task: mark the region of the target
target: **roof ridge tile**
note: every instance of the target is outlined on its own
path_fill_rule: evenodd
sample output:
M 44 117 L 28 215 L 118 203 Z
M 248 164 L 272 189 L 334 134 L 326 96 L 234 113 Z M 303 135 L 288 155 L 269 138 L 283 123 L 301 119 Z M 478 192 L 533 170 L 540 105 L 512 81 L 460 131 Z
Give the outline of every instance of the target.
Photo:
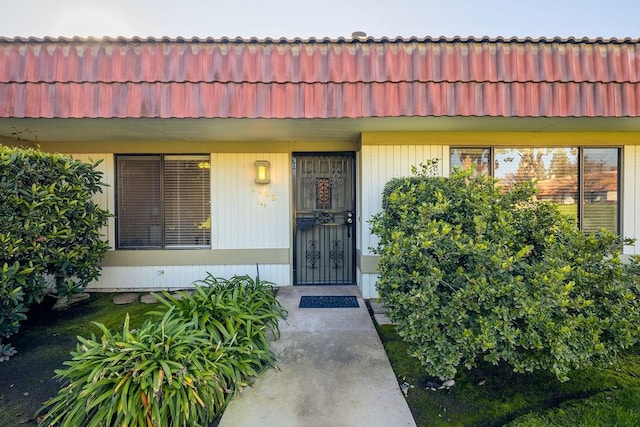
M 302 38 L 298 37 L 292 38 L 280 37 L 276 38 L 270 37 L 261 38 L 255 37 L 222 37 L 218 38 L 210 37 L 172 37 L 166 36 L 156 37 L 152 36 L 144 37 L 137 36 L 127 37 L 120 36 L 116 37 L 107 36 L 101 37 L 90 36 L 86 37 L 75 36 L 71 37 L 61 36 L 28 37 L 18 36 L 12 37 L 0 36 L 0 43 L 116 43 L 241 43 L 286 44 L 311 43 L 343 43 L 348 42 L 371 43 L 485 43 L 548 43 L 571 44 L 615 44 L 640 43 L 640 38 L 625 37 L 621 38 L 612 37 L 608 38 L 599 37 L 593 38 L 568 36 L 570 37 L 520 37 L 462 36 L 456 35 L 451 37 L 443 36 L 427 36 L 421 37 L 417 36 L 375 37 L 369 36 L 365 38 L 357 37 L 342 37 L 334 38 L 326 37 L 318 38 L 314 37 Z

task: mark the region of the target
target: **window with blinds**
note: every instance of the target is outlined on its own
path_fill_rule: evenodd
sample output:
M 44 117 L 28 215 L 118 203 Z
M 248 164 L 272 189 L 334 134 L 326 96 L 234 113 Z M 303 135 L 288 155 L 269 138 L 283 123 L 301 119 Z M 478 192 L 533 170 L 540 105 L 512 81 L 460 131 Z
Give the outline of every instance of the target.
M 210 248 L 210 231 L 211 227 L 210 206 L 210 156 L 159 155 L 139 156 L 117 155 L 117 171 L 117 247 L 123 249 L 202 248 Z
M 583 178 L 582 221 L 582 230 L 589 232 L 595 232 L 603 228 L 617 233 L 619 218 L 619 150 L 615 148 L 584 148 L 583 153 L 583 167 L 584 171 Z
M 485 147 L 459 148 L 450 149 L 450 160 L 451 168 L 473 168 L 476 173 L 487 173 L 498 179 L 503 187 L 508 189 L 517 183 L 528 181 L 534 181 L 538 191 L 536 198 L 556 204 L 561 212 L 575 219 L 582 230 L 586 232 L 594 232 L 603 228 L 616 233 L 620 233 L 619 220 L 619 204 L 620 196 L 619 172 L 620 148 L 561 147 L 547 148 L 523 148 Z

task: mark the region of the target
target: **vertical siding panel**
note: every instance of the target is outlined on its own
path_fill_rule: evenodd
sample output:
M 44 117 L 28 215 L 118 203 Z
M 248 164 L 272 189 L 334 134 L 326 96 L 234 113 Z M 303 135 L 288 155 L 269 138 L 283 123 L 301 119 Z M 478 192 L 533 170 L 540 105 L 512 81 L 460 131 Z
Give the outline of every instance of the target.
M 414 166 L 418 167 L 427 160 L 425 157 L 425 146 L 420 145 L 418 146 L 414 146 L 415 153 L 413 158 L 409 165 L 407 165 L 408 169 L 407 170 L 407 174 L 405 175 L 409 176 L 411 172 L 411 167 Z
M 625 254 L 640 255 L 640 220 L 637 213 L 640 212 L 640 185 L 638 185 L 640 178 L 640 174 L 637 169 L 640 168 L 640 151 L 639 146 L 625 146 L 623 154 L 623 196 L 622 201 L 623 205 L 622 228 L 625 237 L 635 238 L 637 242 L 632 246 L 627 246 L 623 249 Z
M 409 164 L 413 161 L 409 156 L 409 151 L 410 147 L 406 145 L 403 145 L 399 147 L 399 162 L 400 166 Z
M 289 193 L 290 184 L 286 153 L 224 153 L 218 155 L 217 169 L 216 174 L 218 182 L 215 186 L 217 192 L 213 202 L 220 206 L 216 214 L 217 228 L 220 237 L 216 248 L 225 249 L 289 248 L 289 224 L 290 220 Z M 268 160 L 271 165 L 271 183 L 264 185 L 254 184 L 254 164 L 256 160 Z
M 221 227 L 221 221 L 223 217 L 221 194 L 221 188 L 224 171 L 222 171 L 222 162 L 220 154 L 212 154 L 211 160 L 212 192 L 211 198 L 212 210 L 212 237 L 212 249 L 219 249 L 223 237 L 224 227 Z
M 360 165 L 361 185 L 361 208 L 360 213 L 361 231 L 360 235 L 361 247 L 361 254 L 364 255 L 368 253 L 369 225 L 367 221 L 370 215 L 371 186 L 372 188 L 371 181 L 375 176 L 372 172 L 371 167 L 371 157 L 372 146 L 362 146 L 360 153 L 361 159 Z
M 291 247 L 293 238 L 292 231 L 293 233 L 293 224 L 291 223 L 293 215 L 293 199 L 292 201 L 293 191 L 292 187 L 293 183 L 292 155 L 289 153 L 283 155 L 284 165 L 282 175 L 283 182 L 281 192 L 279 199 L 287 216 L 287 223 L 284 225 L 286 233 L 283 237 L 283 244 L 287 247 Z M 289 281 L 289 272 L 287 272 L 287 281 Z
M 286 233 L 284 227 L 290 223 L 289 209 L 281 209 L 282 197 L 285 191 L 283 186 L 288 181 L 283 174 L 284 168 L 283 154 L 276 154 L 268 156 L 271 158 L 272 188 L 272 196 L 269 201 L 270 205 L 269 210 L 269 220 L 270 226 L 264 228 L 269 231 L 266 243 L 273 246 L 277 245 L 280 247 L 288 247 L 288 245 L 282 246 L 283 238 L 288 236 L 288 230 Z M 277 217 L 282 214 L 282 221 Z
M 216 207 L 216 215 L 211 218 L 211 223 L 216 223 L 216 232 L 215 236 L 211 236 L 211 240 L 215 240 L 215 248 L 219 249 L 221 248 L 226 237 L 225 232 L 226 228 L 224 227 L 225 215 L 225 205 L 223 201 L 225 196 L 223 190 L 226 184 L 225 177 L 229 174 L 224 169 L 225 164 L 224 159 L 222 154 L 218 154 L 217 157 L 216 166 L 214 174 L 216 178 L 214 183 L 216 191 L 215 198 L 211 201 Z
M 115 166 L 114 154 L 105 154 L 104 169 L 104 178 L 108 187 L 103 190 L 105 192 L 107 199 L 107 207 L 110 213 L 116 214 L 115 195 L 116 191 Z M 115 248 L 116 244 L 115 231 L 115 216 L 108 219 L 108 227 L 107 234 L 109 243 L 112 248 Z
M 394 177 L 410 176 L 412 166 L 417 166 L 432 158 L 440 158 L 440 173 L 448 169 L 448 159 L 443 155 L 445 147 L 438 145 L 431 146 L 427 145 L 396 145 L 390 140 L 388 145 L 364 145 L 361 150 L 361 160 L 360 165 L 362 202 L 361 213 L 362 233 L 361 242 L 361 252 L 363 256 L 372 255 L 369 248 L 377 246 L 378 238 L 370 232 L 370 220 L 381 208 L 382 194 L 385 184 Z M 378 295 L 375 284 L 377 280 L 377 274 L 359 273 L 360 281 L 360 288 L 365 298 L 376 298 Z
M 246 209 L 253 209 L 253 206 L 248 206 L 245 192 L 241 191 L 243 179 L 239 163 L 242 162 L 242 154 L 233 153 L 225 155 L 227 175 L 225 177 L 226 185 L 223 191 L 225 191 L 225 215 L 224 224 L 226 231 L 226 239 L 224 240 L 222 249 L 234 249 L 238 248 L 238 242 L 245 240 L 245 237 L 249 231 L 248 229 L 252 225 L 248 222 L 244 221 Z M 242 227 L 238 226 L 242 223 Z
M 441 167 L 440 173 L 442 176 L 449 177 L 450 165 L 449 146 L 447 146 L 441 145 L 443 146 L 439 146 L 439 147 L 441 162 L 440 161 Z
M 442 174 L 445 161 L 442 146 L 410 145 L 395 145 L 391 144 L 385 145 L 363 146 L 361 151 L 362 159 L 361 163 L 362 185 L 362 240 L 361 254 L 366 255 L 372 254 L 368 248 L 377 246 L 377 237 L 371 234 L 369 223 L 373 215 L 380 211 L 383 191 L 386 183 L 393 178 L 397 177 L 410 176 L 412 166 L 417 166 L 432 158 L 440 158 L 440 170 Z
M 425 147 L 421 145 L 419 146 L 413 146 L 414 153 L 412 158 L 409 159 L 404 165 L 402 176 L 411 176 L 411 170 L 412 166 L 420 167 L 418 166 L 426 161 L 424 153 Z
M 369 157 L 365 171 L 363 171 L 364 176 L 369 178 L 366 181 L 369 188 L 367 202 L 366 217 L 363 218 L 363 222 L 366 226 L 367 239 L 363 248 L 363 253 L 370 254 L 370 250 L 369 248 L 376 245 L 376 239 L 371 235 L 369 221 L 375 212 L 376 195 L 378 187 L 378 182 L 382 172 L 380 162 L 380 146 L 369 147 Z
M 220 180 L 219 177 L 219 156 L 215 153 L 211 153 L 211 170 L 210 168 L 211 184 L 210 186 L 211 190 L 211 245 L 212 249 L 216 249 L 219 247 L 220 235 L 220 226 L 219 222 L 220 214 L 218 197 L 219 193 L 218 186 Z
M 237 199 L 232 208 L 237 210 L 235 213 L 235 218 L 234 231 L 237 237 L 235 240 L 228 243 L 237 249 L 244 247 L 261 247 L 264 239 L 263 228 L 257 225 L 258 218 L 264 218 L 264 209 L 258 206 L 259 201 L 256 195 L 260 192 L 268 191 L 270 184 L 266 185 L 261 185 L 255 184 L 254 170 L 255 166 L 251 162 L 252 155 L 248 153 L 236 154 L 235 173 L 235 194 L 228 197 Z M 239 242 L 246 242 L 247 244 L 241 246 Z M 261 153 L 254 156 L 261 156 Z
M 360 238 L 359 236 L 361 254 L 364 255 L 368 253 L 369 225 L 367 221 L 370 215 L 370 210 L 369 205 L 371 197 L 371 180 L 374 176 L 371 170 L 371 146 L 362 146 L 359 156 L 360 156 L 360 166 L 359 171 L 361 188 L 360 189 L 360 204 L 361 204 L 359 213 L 360 225 Z
M 376 174 L 375 180 L 371 180 L 374 184 L 369 202 L 370 203 L 369 216 L 366 221 L 371 219 L 372 216 L 379 211 L 379 205 L 380 195 L 383 189 L 383 182 L 387 173 L 387 161 L 389 154 L 386 146 L 376 146 L 372 158 L 372 162 L 379 173 Z M 368 247 L 376 247 L 379 239 L 371 233 L 368 244 Z
M 218 178 L 216 202 L 219 206 L 219 215 L 216 219 L 218 224 L 220 238 L 218 244 L 217 249 L 225 249 L 228 235 L 228 231 L 231 227 L 233 225 L 227 222 L 230 220 L 229 209 L 229 205 L 226 199 L 229 193 L 234 190 L 228 188 L 229 184 L 228 181 L 231 171 L 229 170 L 228 155 L 224 154 L 219 154 L 219 161 L 218 165 L 219 171 L 217 175 Z
M 362 295 L 364 299 L 377 298 L 379 297 L 379 295 L 376 288 L 376 284 L 378 276 L 377 274 L 362 274 L 361 279 L 359 285 Z
M 115 171 L 114 167 L 113 154 L 103 153 L 84 154 L 80 153 L 71 155 L 75 159 L 87 163 L 94 163 L 102 159 L 102 163 L 98 165 L 97 170 L 103 173 L 103 182 L 107 185 L 102 189 L 102 193 L 98 193 L 93 196 L 93 200 L 111 213 L 115 213 L 115 180 L 114 175 Z M 103 235 L 106 236 L 108 242 L 111 247 L 115 247 L 115 218 L 108 218 L 108 224 L 103 231 Z
M 226 237 L 222 244 L 221 249 L 233 249 L 237 248 L 237 242 L 241 241 L 243 236 L 242 234 L 250 224 L 244 224 L 241 230 L 237 227 L 241 221 L 240 214 L 246 209 L 251 207 L 246 205 L 246 201 L 242 200 L 239 181 L 242 178 L 238 176 L 238 170 L 239 154 L 224 154 L 225 162 L 225 186 L 222 190 L 225 194 L 224 199 L 225 207 L 225 214 L 224 221 L 221 225 L 225 227 L 226 233 Z

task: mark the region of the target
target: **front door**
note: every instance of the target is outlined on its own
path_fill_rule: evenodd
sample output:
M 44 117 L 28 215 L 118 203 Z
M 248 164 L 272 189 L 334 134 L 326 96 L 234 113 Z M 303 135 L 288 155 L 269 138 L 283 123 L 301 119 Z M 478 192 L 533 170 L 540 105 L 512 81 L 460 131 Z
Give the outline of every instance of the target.
M 355 206 L 354 153 L 338 154 L 293 154 L 293 172 L 295 201 L 294 254 L 294 285 L 347 285 L 355 284 Z

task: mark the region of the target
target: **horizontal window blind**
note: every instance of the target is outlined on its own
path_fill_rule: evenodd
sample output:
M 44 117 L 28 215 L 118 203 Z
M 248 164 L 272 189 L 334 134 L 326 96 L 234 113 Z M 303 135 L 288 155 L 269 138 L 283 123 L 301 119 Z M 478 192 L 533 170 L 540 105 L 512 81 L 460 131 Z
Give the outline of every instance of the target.
M 582 230 L 589 232 L 596 232 L 603 228 L 613 232 L 618 232 L 618 212 L 619 206 L 618 202 L 619 176 L 618 166 L 619 162 L 617 148 L 585 148 L 583 156 L 584 167 L 583 213 L 583 219 Z
M 126 156 L 117 158 L 118 175 L 118 190 L 117 197 L 118 203 L 117 222 L 118 248 L 161 248 L 161 237 L 162 222 L 161 201 L 161 156 Z
M 164 195 L 165 217 L 165 246 L 170 247 L 201 246 L 208 246 L 210 242 L 210 209 L 209 205 L 210 185 L 208 163 L 209 157 L 166 156 L 164 162 Z
M 210 206 L 210 156 L 133 156 L 123 155 L 117 157 L 117 235 L 117 248 L 143 249 L 168 248 L 209 247 L 211 229 Z

